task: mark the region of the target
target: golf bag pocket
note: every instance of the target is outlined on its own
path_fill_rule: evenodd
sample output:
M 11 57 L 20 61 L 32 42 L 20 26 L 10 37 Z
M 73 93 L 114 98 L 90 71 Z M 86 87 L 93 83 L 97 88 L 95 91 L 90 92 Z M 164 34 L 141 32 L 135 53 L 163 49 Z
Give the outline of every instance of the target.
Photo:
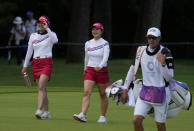
M 165 103 L 164 102 L 166 99 L 166 94 L 165 87 L 161 87 L 147 86 L 143 85 L 141 91 L 140 90 L 140 95 L 139 95 L 142 100 L 152 103 L 159 104 Z
M 179 106 L 183 104 L 184 102 L 183 96 L 182 98 L 179 93 L 176 92 L 178 91 L 172 91 L 171 94 L 171 99 Z

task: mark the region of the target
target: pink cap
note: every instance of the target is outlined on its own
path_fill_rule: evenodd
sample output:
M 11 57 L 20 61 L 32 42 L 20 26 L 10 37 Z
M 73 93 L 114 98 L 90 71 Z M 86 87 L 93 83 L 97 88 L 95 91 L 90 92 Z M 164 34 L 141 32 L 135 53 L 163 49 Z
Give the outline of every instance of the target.
M 38 20 L 38 22 L 46 22 L 49 26 L 50 22 L 49 18 L 45 16 L 41 16 Z
M 104 28 L 102 24 L 97 22 L 98 23 L 94 23 L 91 28 L 94 28 L 95 27 L 99 29 L 104 30 Z

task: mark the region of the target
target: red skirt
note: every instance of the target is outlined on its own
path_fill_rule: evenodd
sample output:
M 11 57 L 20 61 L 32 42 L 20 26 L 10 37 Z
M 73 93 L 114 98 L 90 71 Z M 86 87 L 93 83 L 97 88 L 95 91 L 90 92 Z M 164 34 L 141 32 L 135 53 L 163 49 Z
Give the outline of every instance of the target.
M 94 70 L 94 67 L 87 67 L 85 71 L 84 78 L 84 80 L 89 80 L 94 81 L 99 84 L 105 84 L 109 82 L 109 75 L 108 68 L 107 67 L 103 67 L 102 69 L 97 72 Z
M 40 75 L 44 74 L 48 76 L 49 77 L 49 81 L 50 80 L 52 72 L 53 66 L 53 62 L 52 58 L 41 58 L 39 59 L 33 59 L 32 64 L 33 76 L 34 82 L 38 77 L 39 79 Z

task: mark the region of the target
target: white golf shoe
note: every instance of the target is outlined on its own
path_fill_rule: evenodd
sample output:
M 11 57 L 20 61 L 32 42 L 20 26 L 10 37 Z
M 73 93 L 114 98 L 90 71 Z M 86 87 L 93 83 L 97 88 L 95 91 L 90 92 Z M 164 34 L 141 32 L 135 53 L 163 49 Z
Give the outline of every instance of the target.
M 37 119 L 41 119 L 42 111 L 39 109 L 38 109 L 35 114 L 35 116 Z
M 81 113 L 77 115 L 78 114 L 74 114 L 73 117 L 75 120 L 82 122 L 87 122 L 87 118 L 86 115 L 84 115 L 81 111 Z
M 52 116 L 50 116 L 50 112 L 47 111 L 45 112 L 41 115 L 41 119 L 48 119 Z
M 106 117 L 104 116 L 100 116 L 98 121 L 96 122 L 101 123 L 106 123 L 107 121 Z

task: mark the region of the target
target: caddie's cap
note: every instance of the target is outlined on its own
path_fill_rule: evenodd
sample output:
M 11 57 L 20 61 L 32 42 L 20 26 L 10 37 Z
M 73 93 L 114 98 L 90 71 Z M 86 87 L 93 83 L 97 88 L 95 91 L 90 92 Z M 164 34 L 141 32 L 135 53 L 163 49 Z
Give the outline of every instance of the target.
M 156 37 L 160 37 L 161 35 L 161 33 L 159 29 L 155 27 L 151 27 L 153 28 L 149 28 L 147 32 L 147 36 L 151 35 Z

